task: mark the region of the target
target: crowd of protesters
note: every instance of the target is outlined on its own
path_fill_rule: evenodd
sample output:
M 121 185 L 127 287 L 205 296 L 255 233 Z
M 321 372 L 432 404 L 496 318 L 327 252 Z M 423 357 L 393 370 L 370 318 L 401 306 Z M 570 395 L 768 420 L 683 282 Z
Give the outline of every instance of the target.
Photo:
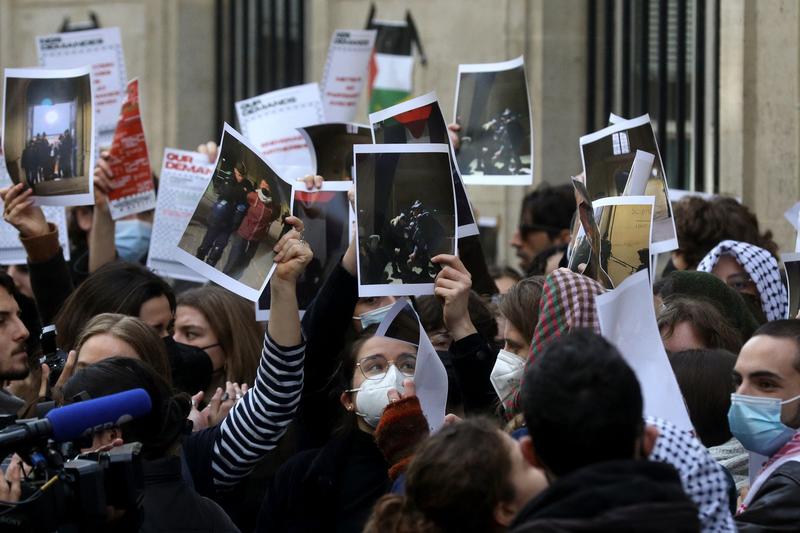
M 142 443 L 144 485 L 141 518 L 132 529 L 145 531 L 432 532 L 509 531 L 790 531 L 800 527 L 800 321 L 786 318 L 788 302 L 775 244 L 745 205 L 727 197 L 687 197 L 674 204 L 679 246 L 653 285 L 657 323 L 695 431 L 686 433 L 667 421 L 644 416 L 641 383 L 615 347 L 601 336 L 594 299 L 605 290 L 591 278 L 564 268 L 576 204 L 572 186 L 540 186 L 522 199 L 522 213 L 512 242 L 522 270 L 481 268 L 471 273 L 459 257 L 442 254 L 431 259 L 439 268 L 433 295 L 412 299 L 422 325 L 448 374 L 446 426 L 431 434 L 415 386 L 417 345 L 376 333 L 395 297 L 358 298 L 355 246 L 351 244 L 300 320 L 295 284 L 313 257 L 299 218 L 285 218 L 291 229 L 276 243 L 269 323 L 257 323 L 250 303 L 217 285 L 191 286 L 163 279 L 143 266 L 146 249 L 126 254 L 124 224 L 110 220 L 106 195 L 114 176 L 103 158 L 95 170 L 95 207 L 70 210 L 71 262 L 64 261 L 56 230 L 22 184 L 1 191 L 5 221 L 17 228 L 29 261 L 0 273 L 0 415 L 31 417 L 43 399 L 63 404 L 137 388 L 147 391 L 153 406 L 150 414 L 94 433 L 82 451 L 105 449 L 133 441 Z M 16 455 L 0 473 L 0 505 L 13 505 L 28 466 Z M 59 375 L 40 361 L 42 327 L 55 324 L 58 347 L 68 354 Z M 111 513 L 109 529 L 130 530 L 130 515 Z M 323 178 L 311 175 L 299 186 L 317 190 Z M 750 453 L 763 457 L 763 464 L 749 473 Z M 203 145 L 213 160 L 215 147 Z

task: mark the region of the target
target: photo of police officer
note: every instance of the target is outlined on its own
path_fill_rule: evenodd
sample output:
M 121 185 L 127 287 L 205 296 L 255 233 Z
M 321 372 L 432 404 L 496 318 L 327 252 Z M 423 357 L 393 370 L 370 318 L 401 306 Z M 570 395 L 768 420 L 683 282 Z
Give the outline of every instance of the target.
M 455 252 L 455 204 L 448 152 L 413 153 L 414 145 L 409 145 L 406 153 L 376 153 L 356 155 L 357 220 L 358 226 L 360 285 L 432 284 L 441 267 L 431 261 L 438 254 Z
M 218 160 L 210 181 L 179 243 L 180 248 L 214 269 L 218 273 L 238 281 L 255 290 L 260 288 L 272 265 L 273 247 L 284 231 L 283 220 L 290 214 L 291 185 L 280 179 L 261 157 L 226 130 L 221 141 Z
M 505 70 L 478 72 L 461 72 L 456 99 L 456 121 L 458 125 L 459 147 L 457 162 L 463 176 L 506 176 L 521 175 L 530 176 L 532 172 L 531 122 L 527 84 L 523 64 L 513 68 Z

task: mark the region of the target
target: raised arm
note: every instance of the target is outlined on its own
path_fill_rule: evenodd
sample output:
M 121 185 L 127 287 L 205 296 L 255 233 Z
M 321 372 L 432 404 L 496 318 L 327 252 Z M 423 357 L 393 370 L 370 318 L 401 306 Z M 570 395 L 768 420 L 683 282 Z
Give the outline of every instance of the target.
M 281 238 L 275 248 L 275 261 L 277 266 L 270 281 L 272 302 L 270 320 L 254 385 L 236 404 L 221 425 L 214 445 L 212 463 L 214 485 L 217 489 L 233 486 L 246 476 L 263 456 L 275 447 L 295 415 L 300 399 L 303 384 L 304 342 L 302 338 L 296 296 L 296 282 L 313 255 L 307 243 L 301 239 L 303 227 L 302 221 L 295 217 L 287 217 L 286 221 L 294 228 Z
M 95 206 L 94 205 L 92 227 L 89 233 L 89 272 L 91 273 L 108 263 L 115 261 L 117 256 L 115 245 L 115 223 L 111 216 L 108 204 L 108 193 L 111 189 L 113 176 L 110 166 L 107 161 L 109 152 L 102 152 L 94 171 L 94 184 Z

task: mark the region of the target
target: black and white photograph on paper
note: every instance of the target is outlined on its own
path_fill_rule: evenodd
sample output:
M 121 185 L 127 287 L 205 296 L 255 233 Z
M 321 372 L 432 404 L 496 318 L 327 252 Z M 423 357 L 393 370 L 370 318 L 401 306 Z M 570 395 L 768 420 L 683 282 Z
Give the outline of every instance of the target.
M 176 256 L 182 263 L 209 279 L 252 301 L 256 301 L 274 268 L 274 246 L 288 229 L 283 220 L 291 213 L 292 185 L 279 176 L 253 146 L 229 125 L 225 124 L 215 167 L 207 186 L 179 241 Z
M 788 302 L 787 319 L 795 319 L 800 311 L 800 253 L 785 253 L 780 256 L 786 273 Z
M 305 138 L 311 150 L 312 164 L 315 173 L 321 176 L 327 181 L 352 181 L 353 149 L 354 144 L 368 144 L 372 142 L 371 132 L 368 126 L 352 123 L 324 123 L 297 129 Z
M 430 260 L 438 254 L 457 254 L 456 228 L 458 223 L 455 206 L 455 201 L 448 146 L 443 144 L 390 144 L 386 145 L 359 145 L 355 147 L 355 171 L 359 293 L 360 297 L 390 295 L 395 296 L 433 294 L 433 281 L 441 268 Z
M 458 171 L 447 131 L 447 127 L 435 91 L 400 103 L 369 115 L 374 144 L 401 143 L 446 143 L 451 150 L 451 170 L 455 191 L 457 212 L 459 225 L 457 232 L 458 239 L 479 234 L 478 229 L 467 193 Z
M 608 290 L 618 287 L 626 278 L 635 273 L 644 270 L 652 273 L 650 244 L 652 237 L 652 223 L 654 208 L 654 198 L 650 196 L 621 196 L 600 199 L 593 202 L 600 235 L 600 249 L 599 260 L 604 279 L 600 280 Z
M 601 130 L 579 138 L 586 185 L 593 201 L 602 198 L 623 195 L 638 150 L 654 155 L 650 176 L 645 185 L 644 195 L 655 196 L 652 253 L 663 253 L 678 248 L 677 236 L 669 196 L 668 182 L 651 122 L 647 114 L 634 119 L 619 121 Z
M 71 69 L 5 69 L 3 121 L 3 149 L 8 173 L 13 183 L 22 183 L 33 189 L 35 200 L 40 205 L 85 205 L 94 204 L 92 172 L 94 165 L 94 113 L 91 66 Z
M 301 275 L 297 283 L 297 292 L 298 308 L 302 316 L 317 294 L 325 281 L 341 259 L 348 247 L 352 233 L 351 229 L 354 218 L 347 193 L 352 186 L 352 182 L 329 182 L 325 181 L 321 189 L 310 191 L 300 188 L 295 188 L 293 207 L 293 214 L 304 222 L 304 238 L 311 248 L 314 255 L 312 260 Z M 256 320 L 268 322 L 271 303 L 270 287 L 269 282 L 260 295 L 256 305 Z
M 456 104 L 454 122 L 460 125 L 459 137 L 460 147 L 457 156 L 458 167 L 466 184 L 505 185 L 531 185 L 533 174 L 533 147 L 532 122 L 528 89 L 523 56 L 506 62 L 496 63 L 459 65 L 455 100 Z

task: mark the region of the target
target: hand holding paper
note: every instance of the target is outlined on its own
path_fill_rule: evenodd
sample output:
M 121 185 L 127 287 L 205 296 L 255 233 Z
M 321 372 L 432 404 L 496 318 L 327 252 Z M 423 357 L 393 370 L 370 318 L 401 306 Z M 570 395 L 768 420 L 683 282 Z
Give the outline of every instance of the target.
M 3 219 L 19 231 L 20 237 L 27 238 L 40 236 L 49 232 L 49 227 L 41 207 L 35 206 L 32 197 L 33 193 L 32 189 L 25 189 L 22 183 L 0 190 L 0 197 L 4 205 Z
M 288 216 L 285 221 L 294 228 L 284 235 L 275 247 L 276 254 L 273 261 L 277 264 L 273 278 L 274 285 L 284 282 L 295 283 L 313 257 L 313 253 L 308 245 L 302 238 L 302 233 L 304 228 L 302 220 L 293 216 Z

